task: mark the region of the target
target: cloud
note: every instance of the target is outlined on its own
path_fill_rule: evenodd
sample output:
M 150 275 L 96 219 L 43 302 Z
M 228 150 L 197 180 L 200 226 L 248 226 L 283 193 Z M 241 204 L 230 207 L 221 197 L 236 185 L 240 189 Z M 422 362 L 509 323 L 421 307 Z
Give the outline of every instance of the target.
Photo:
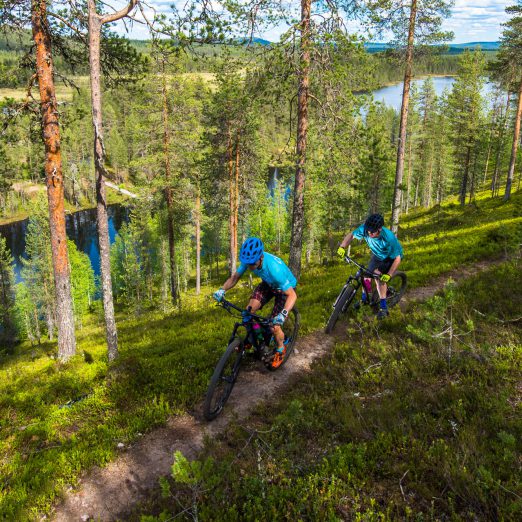
M 507 21 L 508 17 L 505 12 L 506 7 L 513 4 L 514 0 L 456 0 L 451 12 L 451 17 L 443 22 L 443 30 L 453 31 L 455 36 L 454 42 L 459 43 L 471 41 L 495 41 L 499 40 L 502 30 L 501 24 Z M 176 3 L 181 9 L 185 4 L 185 0 L 149 0 L 150 6 L 154 8 L 156 13 L 168 15 L 171 11 L 171 6 Z M 272 28 L 263 34 L 256 35 L 272 41 L 277 41 L 282 33 L 287 30 L 287 26 L 283 24 Z M 149 38 L 147 27 L 135 23 L 128 35 L 132 38 Z M 350 21 L 347 26 L 355 32 L 360 32 L 362 27 Z M 117 10 L 127 3 L 123 0 L 117 0 L 114 5 Z M 117 27 L 118 32 L 124 33 L 123 25 L 119 23 Z M 152 17 L 152 10 L 146 8 L 147 15 Z M 219 1 L 213 2 L 216 7 L 220 5 Z

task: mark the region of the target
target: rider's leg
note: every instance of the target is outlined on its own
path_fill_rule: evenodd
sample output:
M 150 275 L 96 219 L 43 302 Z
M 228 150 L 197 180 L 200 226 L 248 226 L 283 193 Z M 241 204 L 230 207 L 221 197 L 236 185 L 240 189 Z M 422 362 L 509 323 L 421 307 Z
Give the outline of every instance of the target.
M 286 296 L 281 292 L 274 292 L 275 301 L 271 316 L 271 320 L 283 311 L 286 301 Z M 278 349 L 283 349 L 284 345 L 284 332 L 280 325 L 275 325 L 271 328 L 273 333 Z
M 363 292 L 362 300 L 368 303 L 370 302 L 372 290 L 371 279 L 369 278 L 363 278 L 363 288 L 362 292 Z
M 254 313 L 260 309 L 262 305 L 262 303 L 258 300 L 254 298 L 251 298 L 247 306 L 250 307 L 251 312 L 255 312 Z
M 280 325 L 273 325 L 272 329 L 277 346 L 278 349 L 282 349 L 284 346 L 284 333 Z

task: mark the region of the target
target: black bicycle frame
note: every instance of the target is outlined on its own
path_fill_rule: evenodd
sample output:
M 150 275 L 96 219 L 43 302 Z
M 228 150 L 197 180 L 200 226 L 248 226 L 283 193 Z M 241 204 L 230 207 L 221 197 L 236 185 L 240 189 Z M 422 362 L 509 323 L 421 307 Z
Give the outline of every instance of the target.
M 366 267 L 358 263 L 348 256 L 345 256 L 345 261 L 350 264 L 353 264 L 359 268 L 355 275 L 350 275 L 347 280 L 341 291 L 335 301 L 333 305 L 334 308 L 348 286 L 350 285 L 354 288 L 357 293 L 362 284 L 362 279 L 365 277 L 375 279 L 379 277 L 378 275 L 368 271 Z
M 229 340 L 229 345 L 236 336 L 237 332 L 240 327 L 244 327 L 246 330 L 246 335 L 242 338 L 243 342 L 248 342 L 258 351 L 261 347 L 260 341 L 255 334 L 253 327 L 253 321 L 256 321 L 262 329 L 264 341 L 266 345 L 266 337 L 269 331 L 270 333 L 269 326 L 270 322 L 267 318 L 259 316 L 257 314 L 249 312 L 251 318 L 246 322 L 237 322 L 234 324 L 234 328 Z M 241 312 L 244 311 L 229 301 L 225 301 L 219 304 L 230 313 L 229 307 Z

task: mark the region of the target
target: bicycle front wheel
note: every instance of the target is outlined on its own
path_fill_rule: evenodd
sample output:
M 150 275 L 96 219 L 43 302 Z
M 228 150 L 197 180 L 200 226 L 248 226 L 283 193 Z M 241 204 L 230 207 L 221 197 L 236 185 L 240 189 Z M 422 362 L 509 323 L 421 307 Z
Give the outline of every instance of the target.
M 330 334 L 334 328 L 337 321 L 341 313 L 345 312 L 350 304 L 353 300 L 356 293 L 356 289 L 351 285 L 346 285 L 341 292 L 334 304 L 334 308 L 326 325 L 325 330 L 325 334 Z
M 205 400 L 203 412 L 206 420 L 212 420 L 220 414 L 231 393 L 238 376 L 242 359 L 244 355 L 244 348 L 243 341 L 236 337 L 228 346 L 225 352 L 218 363 L 215 369 L 209 385 Z
M 407 278 L 405 272 L 396 272 L 387 284 L 387 294 L 386 299 L 388 307 L 392 307 L 398 304 L 405 292 L 407 287 Z M 372 301 L 376 307 L 379 303 L 379 295 L 376 289 L 373 291 Z

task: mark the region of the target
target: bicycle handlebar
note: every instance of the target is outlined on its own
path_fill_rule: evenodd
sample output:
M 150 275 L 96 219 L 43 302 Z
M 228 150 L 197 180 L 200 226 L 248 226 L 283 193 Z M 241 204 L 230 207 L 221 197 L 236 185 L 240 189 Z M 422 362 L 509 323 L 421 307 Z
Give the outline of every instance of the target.
M 369 271 L 366 266 L 361 265 L 354 260 L 354 259 L 347 255 L 344 258 L 346 262 L 350 264 L 354 264 L 356 266 L 364 272 L 366 276 L 374 279 L 378 279 L 380 278 L 380 274 L 376 274 L 372 272 Z
M 231 308 L 239 312 L 242 312 L 246 310 L 237 306 L 231 302 L 224 299 L 216 304 L 223 307 L 226 311 L 232 314 L 229 308 Z M 270 318 L 260 316 L 252 312 L 248 312 L 251 317 L 261 323 L 270 324 Z

